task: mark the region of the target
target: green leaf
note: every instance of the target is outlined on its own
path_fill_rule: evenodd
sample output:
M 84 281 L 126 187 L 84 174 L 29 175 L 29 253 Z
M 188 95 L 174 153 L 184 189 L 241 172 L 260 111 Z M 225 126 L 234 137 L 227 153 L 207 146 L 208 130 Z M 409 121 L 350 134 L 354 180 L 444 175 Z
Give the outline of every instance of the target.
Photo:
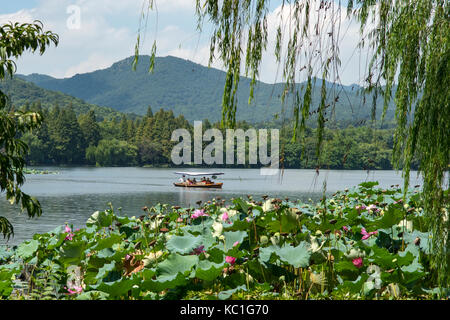
M 98 285 L 93 287 L 97 290 L 108 293 L 109 295 L 108 299 L 111 299 L 119 297 L 124 296 L 128 297 L 128 292 L 132 287 L 140 282 L 140 279 L 138 275 L 134 274 L 132 277 L 128 278 L 122 277 L 117 280 L 113 281 L 103 281 Z
M 109 298 L 109 294 L 105 292 L 94 290 L 93 290 L 86 292 L 82 292 L 81 294 L 77 295 L 76 300 L 106 300 Z
M 236 205 L 240 207 L 243 212 L 246 213 L 248 212 L 249 205 L 241 198 L 236 198 L 238 199 L 234 199 L 234 201 L 233 201 Z
M 219 292 L 218 297 L 221 300 L 225 300 L 229 298 L 236 292 L 243 290 L 243 291 L 247 291 L 247 290 L 245 285 L 241 285 L 235 288 Z
M 20 245 L 19 246 L 16 251 L 16 255 L 21 258 L 25 260 L 29 258 L 34 255 L 39 246 L 39 241 L 35 240 L 28 240 L 30 241 L 26 241 Z
M 123 235 L 121 234 L 111 233 L 109 236 L 109 237 L 98 240 L 97 244 L 93 247 L 92 246 L 92 250 L 98 251 L 102 250 L 106 248 L 112 248 L 113 245 L 119 243 L 121 243 L 123 239 Z
M 210 261 L 206 260 L 201 260 L 198 264 L 196 268 L 195 275 L 197 278 L 208 281 L 212 281 L 218 277 L 220 276 L 225 265 L 225 263 L 224 262 L 220 263 L 214 263 Z
M 307 242 L 303 241 L 299 245 L 295 247 L 285 244 L 279 251 L 275 252 L 279 257 L 281 261 L 293 266 L 296 268 L 304 268 L 309 266 L 309 261 L 311 254 L 309 250 L 309 246 Z
M 368 223 L 367 226 L 368 229 L 372 228 L 377 229 L 386 229 L 398 224 L 403 218 L 404 220 L 404 215 L 405 213 L 401 210 L 397 208 L 391 206 L 384 214 L 382 218 Z
M 240 244 L 242 244 L 244 240 L 247 236 L 248 235 L 246 231 L 231 231 L 227 232 L 224 232 L 223 234 L 225 238 L 225 244 L 226 250 L 228 250 L 232 249 L 234 244 L 237 242 Z
M 116 264 L 114 261 L 113 262 L 106 264 L 105 264 L 99 269 L 97 275 L 94 277 L 98 280 L 100 280 L 106 277 L 110 271 L 111 271 L 115 270 Z
M 113 220 L 113 215 L 106 211 L 96 211 L 96 212 L 92 214 L 90 218 L 87 220 L 86 225 L 89 226 L 95 225 L 100 228 L 105 227 L 107 227 L 111 225 Z
M 3 246 L 0 246 L 0 262 L 5 261 L 11 257 L 14 253 L 13 251 L 9 251 L 5 249 L 7 248 Z
M 161 277 L 171 277 L 179 273 L 186 274 L 191 271 L 192 267 L 197 264 L 198 260 L 198 256 L 194 255 L 183 256 L 176 253 L 171 253 L 167 258 L 167 259 L 158 264 L 157 269 L 157 274 Z
M 177 253 L 186 254 L 191 252 L 202 244 L 202 239 L 204 239 L 200 236 L 196 236 L 188 234 L 187 235 L 181 236 L 173 236 L 167 241 L 166 246 L 169 251 Z
M 408 265 L 413 262 L 414 256 L 409 252 L 405 252 L 403 256 L 399 254 L 391 254 L 387 249 L 383 248 L 379 248 L 379 247 L 375 245 L 370 248 L 373 250 L 374 254 L 369 257 L 369 260 L 373 262 L 381 267 L 385 269 L 391 269 L 399 266 L 399 267 Z
M 378 185 L 380 184 L 376 181 L 374 182 L 364 182 L 359 184 L 359 186 L 363 187 L 364 188 L 370 189 L 377 185 Z
M 83 258 L 84 260 L 84 251 L 86 248 L 86 243 L 82 242 L 78 241 L 80 242 L 65 242 L 64 246 L 61 249 L 60 261 L 65 264 L 79 264 L 79 263 Z

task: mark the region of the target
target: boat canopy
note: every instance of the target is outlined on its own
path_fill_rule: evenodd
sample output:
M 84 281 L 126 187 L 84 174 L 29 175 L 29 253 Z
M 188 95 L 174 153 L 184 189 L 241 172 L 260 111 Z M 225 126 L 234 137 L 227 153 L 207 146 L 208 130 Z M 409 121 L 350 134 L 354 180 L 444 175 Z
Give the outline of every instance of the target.
M 175 172 L 175 174 L 190 176 L 213 176 L 222 175 L 225 173 L 217 172 Z

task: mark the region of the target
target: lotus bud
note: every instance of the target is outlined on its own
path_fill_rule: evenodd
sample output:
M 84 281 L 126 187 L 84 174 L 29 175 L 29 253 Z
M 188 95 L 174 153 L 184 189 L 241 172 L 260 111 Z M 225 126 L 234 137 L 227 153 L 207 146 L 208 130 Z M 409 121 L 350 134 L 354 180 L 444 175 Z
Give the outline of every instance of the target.
M 270 239 L 273 245 L 275 246 L 279 244 L 280 240 L 280 233 L 276 232 L 278 233 L 273 234 L 275 235 L 270 238 Z

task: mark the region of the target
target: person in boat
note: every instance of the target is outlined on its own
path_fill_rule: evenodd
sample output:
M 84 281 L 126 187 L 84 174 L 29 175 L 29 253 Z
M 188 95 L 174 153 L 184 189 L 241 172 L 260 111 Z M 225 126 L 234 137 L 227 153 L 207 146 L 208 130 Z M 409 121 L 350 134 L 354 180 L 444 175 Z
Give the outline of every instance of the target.
M 197 184 L 197 182 L 195 178 L 193 178 L 193 182 L 192 180 L 193 184 Z
M 184 174 L 181 178 L 180 177 L 178 181 L 181 183 L 187 182 L 185 180 L 185 176 Z
M 187 184 L 191 185 L 192 184 L 194 183 L 190 180 L 190 178 L 187 179 Z

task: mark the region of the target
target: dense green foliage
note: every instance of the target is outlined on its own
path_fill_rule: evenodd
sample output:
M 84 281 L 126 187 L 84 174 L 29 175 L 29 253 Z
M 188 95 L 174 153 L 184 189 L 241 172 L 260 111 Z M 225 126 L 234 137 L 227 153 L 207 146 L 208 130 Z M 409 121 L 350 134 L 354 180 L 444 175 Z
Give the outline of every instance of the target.
M 366 182 L 355 188 L 338 193 L 316 204 L 277 199 L 234 199 L 227 206 L 225 200 L 213 199 L 196 208 L 171 207 L 159 204 L 151 208 L 143 207 L 144 213 L 140 218 L 115 215 L 113 208 L 93 214 L 86 222 L 86 228 L 75 230 L 67 224 L 45 234 L 35 234 L 33 238 L 12 249 L 0 248 L 0 299 L 127 299 L 136 300 L 153 299 L 303 299 L 435 299 L 439 291 L 436 278 L 430 270 L 430 220 L 424 215 L 420 193 L 409 191 L 404 202 L 401 189 L 378 189 L 375 182 Z M 447 287 L 446 298 L 450 294 Z
M 39 216 L 42 212 L 39 201 L 22 191 L 21 187 L 25 181 L 24 172 L 25 160 L 24 158 L 28 150 L 27 146 L 18 136 L 39 126 L 42 121 L 42 117 L 39 113 L 15 111 L 11 106 L 5 93 L 0 90 L 0 193 L 5 192 L 6 198 L 12 204 L 21 204 L 22 211 L 26 210 L 29 217 Z M 12 77 L 16 70 L 15 59 L 19 58 L 25 51 L 38 52 L 42 54 L 52 43 L 57 45 L 59 40 L 57 35 L 49 31 L 43 30 L 42 22 L 36 21 L 32 24 L 26 23 L 22 24 L 12 23 L 0 25 L 0 81 L 7 77 Z M 14 232 L 12 224 L 4 217 L 0 215 L 0 233 L 5 237 L 10 237 Z
M 93 110 L 76 117 L 72 107 L 65 108 L 55 107 L 48 110 L 40 108 L 38 103 L 28 107 L 42 114 L 45 119 L 40 129 L 25 134 L 21 139 L 29 145 L 30 151 L 26 159 L 29 165 L 49 165 L 86 164 L 104 166 L 142 166 L 146 165 L 159 166 L 163 165 L 174 166 L 171 160 L 171 151 L 176 142 L 170 142 L 173 130 L 184 128 L 193 133 L 193 126 L 182 116 L 176 118 L 172 112 L 161 110 L 153 114 L 149 107 L 147 116 L 132 119 L 122 116 L 98 122 Z M 344 129 L 326 129 L 324 135 L 325 142 L 321 158 L 321 168 L 330 169 L 392 169 L 393 129 L 377 129 L 366 126 L 356 127 L 350 126 Z M 304 147 L 292 140 L 292 129 L 285 125 L 280 140 L 280 152 L 283 168 L 317 168 L 317 158 L 315 146 L 317 129 L 307 129 Z M 245 122 L 238 122 L 238 129 L 277 127 L 278 123 L 265 123 L 254 127 Z M 221 129 L 219 121 L 213 124 L 206 120 L 203 123 L 203 131 L 213 128 Z M 246 165 L 237 165 L 241 167 L 258 167 L 258 165 L 249 165 L 247 160 Z M 226 147 L 224 138 L 223 152 L 225 160 Z M 246 153 L 248 158 L 248 144 L 246 144 Z M 218 167 L 228 166 L 224 165 L 212 165 Z M 209 142 L 204 142 L 204 148 Z M 417 163 L 411 164 L 417 168 Z M 191 151 L 195 151 L 192 144 Z M 192 153 L 191 159 L 195 159 Z M 226 133 L 222 130 L 224 137 Z
M 80 99 L 59 92 L 47 90 L 39 87 L 31 82 L 25 81 L 16 76 L 13 78 L 0 81 L 0 88 L 8 97 L 10 99 L 10 103 L 15 106 L 25 106 L 36 103 L 47 109 L 52 107 L 57 104 L 61 106 L 71 105 L 77 115 L 87 113 L 91 110 L 94 110 L 96 117 L 100 120 L 119 116 L 122 114 L 111 108 L 106 107 L 102 107 L 88 103 Z
M 190 127 L 188 122 L 182 116 L 175 118 L 172 112 L 161 110 L 148 117 L 133 119 L 122 116 L 98 122 L 94 110 L 76 117 L 74 110 L 71 106 L 64 108 L 56 106 L 49 110 L 41 108 L 38 103 L 27 106 L 42 115 L 45 119 L 40 129 L 22 135 L 22 140 L 28 144 L 30 150 L 26 160 L 30 165 L 74 165 L 86 164 L 104 166 L 132 166 L 149 164 L 154 165 L 169 164 L 171 148 L 175 143 L 170 142 L 172 131 L 178 128 Z
M 113 64 L 111 67 L 86 74 L 79 74 L 67 79 L 57 79 L 41 75 L 20 76 L 40 87 L 61 92 L 84 100 L 97 105 L 111 107 L 118 111 L 145 115 L 149 101 L 155 110 L 162 108 L 166 110 L 172 110 L 176 116 L 183 115 L 190 121 L 205 119 L 215 122 L 221 119 L 221 112 L 223 84 L 225 80 L 225 72 L 212 68 L 208 68 L 190 61 L 170 56 L 156 58 L 154 69 L 150 75 L 147 71 L 150 63 L 148 56 L 141 56 L 135 72 L 131 68 L 133 58 L 128 58 Z M 268 84 L 261 82 L 256 82 L 253 102 L 248 106 L 248 98 L 250 87 L 250 79 L 241 76 L 240 86 L 237 92 L 238 108 L 237 114 L 238 120 L 253 123 L 272 120 L 275 115 L 281 116 L 282 106 L 280 97 L 284 89 L 284 83 Z M 339 120 L 346 120 L 357 121 L 362 119 L 369 120 L 371 113 L 368 97 L 367 104 L 361 102 L 360 86 L 354 85 L 340 87 L 338 91 L 339 98 L 328 111 L 327 118 Z M 319 86 L 312 86 L 312 110 L 318 106 L 321 98 Z M 287 103 L 284 108 L 286 114 L 292 113 L 293 109 Z M 388 109 L 387 120 L 394 117 L 393 109 Z M 301 91 L 304 84 L 299 83 L 297 87 Z M 326 82 L 328 86 L 332 87 L 336 84 Z M 378 98 L 377 102 L 381 105 L 384 101 Z M 376 116 L 381 117 L 381 109 Z

